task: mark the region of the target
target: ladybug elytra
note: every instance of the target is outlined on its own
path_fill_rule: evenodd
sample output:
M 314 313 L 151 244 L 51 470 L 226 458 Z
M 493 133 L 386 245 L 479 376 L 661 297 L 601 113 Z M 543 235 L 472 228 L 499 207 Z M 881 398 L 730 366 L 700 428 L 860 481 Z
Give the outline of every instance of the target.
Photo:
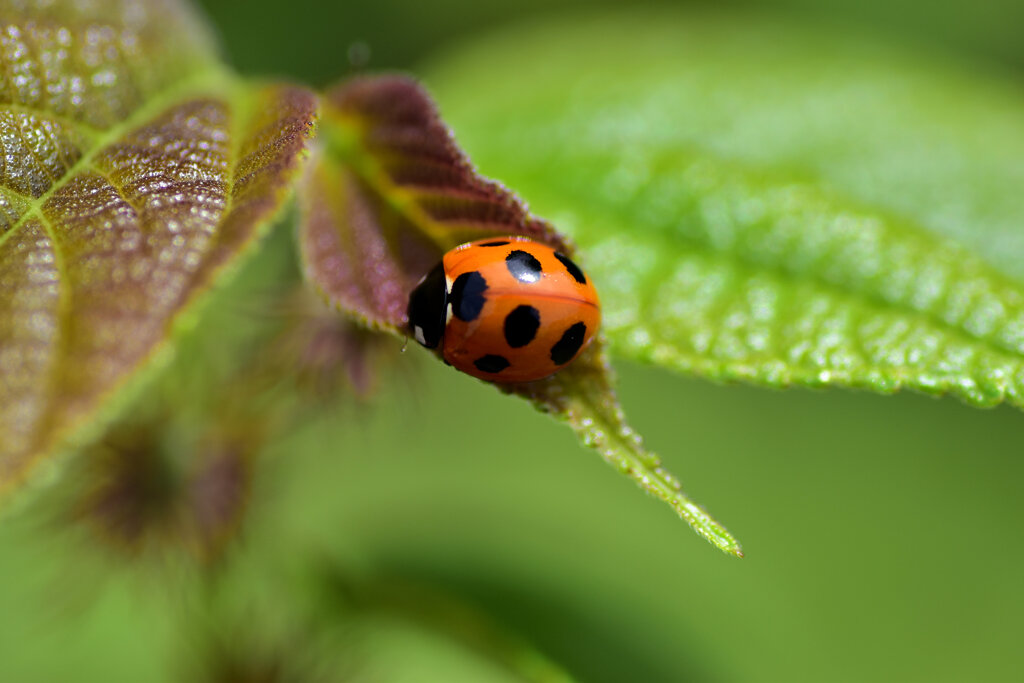
M 524 382 L 548 377 L 572 361 L 590 343 L 600 323 L 599 299 L 591 281 L 570 258 L 550 247 L 523 237 L 509 237 L 482 239 L 461 245 L 446 253 L 440 263 L 428 273 L 411 293 L 408 308 L 409 328 L 420 345 L 437 350 L 444 360 L 459 370 L 485 380 L 497 382 Z

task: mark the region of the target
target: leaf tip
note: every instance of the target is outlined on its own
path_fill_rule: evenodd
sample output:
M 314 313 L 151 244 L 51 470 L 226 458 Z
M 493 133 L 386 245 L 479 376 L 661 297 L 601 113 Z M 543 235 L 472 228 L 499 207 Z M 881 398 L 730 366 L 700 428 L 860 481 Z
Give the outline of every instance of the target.
M 739 541 L 734 537 L 725 529 L 716 523 L 717 527 L 714 535 L 705 535 L 702 528 L 697 531 L 706 537 L 711 543 L 727 554 L 732 555 L 738 558 L 744 558 L 745 555 Z

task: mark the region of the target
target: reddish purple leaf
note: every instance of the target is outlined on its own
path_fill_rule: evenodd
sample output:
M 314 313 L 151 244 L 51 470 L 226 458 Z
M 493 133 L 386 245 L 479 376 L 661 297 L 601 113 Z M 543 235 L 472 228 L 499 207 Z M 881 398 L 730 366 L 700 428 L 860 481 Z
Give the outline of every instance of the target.
M 424 274 L 451 248 L 466 241 L 494 235 L 525 235 L 571 253 L 571 246 L 549 224 L 529 215 L 522 203 L 500 184 L 478 176 L 440 119 L 432 101 L 415 81 L 404 77 L 357 78 L 330 91 L 325 98 L 325 135 L 315 163 L 311 165 L 300 191 L 303 214 L 301 241 L 307 277 L 336 306 L 357 315 L 375 328 L 403 329 L 409 293 Z
M 0 2 L 0 291 L 0 492 L 16 486 L 42 456 L 79 444 L 76 437 L 99 418 L 127 383 L 165 346 L 181 316 L 238 258 L 284 201 L 314 128 L 319 100 L 308 89 L 284 85 L 247 86 L 222 69 L 200 23 L 174 0 L 68 3 Z

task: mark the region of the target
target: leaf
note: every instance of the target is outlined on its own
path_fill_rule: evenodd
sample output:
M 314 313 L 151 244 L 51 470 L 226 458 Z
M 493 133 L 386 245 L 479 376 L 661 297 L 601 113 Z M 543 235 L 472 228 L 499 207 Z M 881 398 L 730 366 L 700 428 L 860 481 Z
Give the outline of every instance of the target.
M 317 104 L 313 93 L 289 85 L 246 86 L 220 67 L 201 24 L 173 1 L 84 3 L 0 1 L 0 245 L 0 493 L 15 487 L 41 457 L 83 441 L 85 427 L 103 421 L 126 383 L 157 356 L 196 299 L 235 264 L 282 202 L 312 130 Z
M 436 115 L 433 105 L 413 80 L 397 77 L 354 79 L 337 87 L 326 96 L 324 137 L 328 148 L 312 166 L 300 195 L 303 211 L 301 242 L 307 275 L 334 304 L 359 316 L 373 326 L 394 331 L 405 328 L 409 293 L 421 278 L 453 246 L 488 235 L 522 234 L 570 250 L 550 226 L 529 216 L 513 196 L 497 184 L 477 176 Z
M 406 308 L 411 290 L 448 249 L 466 241 L 491 235 L 526 235 L 570 253 L 573 249 L 550 225 L 532 215 L 503 187 L 477 176 L 438 118 L 433 104 L 414 81 L 399 77 L 362 78 L 342 84 L 327 95 L 322 126 L 322 143 L 300 189 L 301 220 L 300 245 L 307 279 L 324 294 L 330 304 L 381 330 L 406 338 Z M 611 376 L 600 339 L 570 366 L 547 380 L 499 387 L 530 400 L 537 408 L 567 422 L 585 442 L 650 493 L 669 503 L 695 530 L 724 551 L 741 555 L 738 543 L 729 533 L 682 493 L 679 482 L 662 468 L 658 458 L 644 449 L 638 437 L 627 427 L 613 391 Z
M 932 55 L 914 55 L 843 34 L 737 20 L 658 13 L 634 13 L 511 31 L 466 48 L 428 72 L 447 113 L 479 164 L 508 180 L 578 240 L 592 276 L 602 291 L 606 334 L 619 354 L 715 379 L 735 379 L 772 386 L 839 385 L 889 392 L 902 388 L 956 396 L 978 406 L 1007 401 L 1024 408 L 1024 202 L 1024 97 L 1017 85 Z

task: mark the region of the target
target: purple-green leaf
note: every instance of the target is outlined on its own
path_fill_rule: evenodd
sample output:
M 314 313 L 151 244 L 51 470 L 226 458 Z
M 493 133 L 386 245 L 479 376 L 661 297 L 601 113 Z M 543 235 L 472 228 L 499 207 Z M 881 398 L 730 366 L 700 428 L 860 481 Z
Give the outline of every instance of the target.
M 155 358 L 194 301 L 234 264 L 283 202 L 314 127 L 319 102 L 309 90 L 286 84 L 243 84 L 219 65 L 201 24 L 176 2 L 43 3 L 0 0 L 0 467 L 0 493 L 17 485 L 41 457 L 75 444 L 86 426 L 100 421 L 128 381 Z
M 466 241 L 493 235 L 524 235 L 572 254 L 572 246 L 549 224 L 531 215 L 523 203 L 500 185 L 477 174 L 440 119 L 431 100 L 413 80 L 401 77 L 361 78 L 342 84 L 326 96 L 320 141 L 300 189 L 302 213 L 300 240 L 306 278 L 337 308 L 378 329 L 405 337 L 408 295 L 422 276 L 451 248 Z M 662 468 L 659 458 L 644 449 L 639 438 L 627 425 L 615 395 L 602 339 L 597 339 L 571 366 L 548 379 L 498 387 L 528 400 L 540 410 L 568 423 L 585 443 L 647 491 L 666 502 L 700 534 L 725 552 L 742 555 L 739 545 L 730 533 L 685 496 L 677 479 Z

